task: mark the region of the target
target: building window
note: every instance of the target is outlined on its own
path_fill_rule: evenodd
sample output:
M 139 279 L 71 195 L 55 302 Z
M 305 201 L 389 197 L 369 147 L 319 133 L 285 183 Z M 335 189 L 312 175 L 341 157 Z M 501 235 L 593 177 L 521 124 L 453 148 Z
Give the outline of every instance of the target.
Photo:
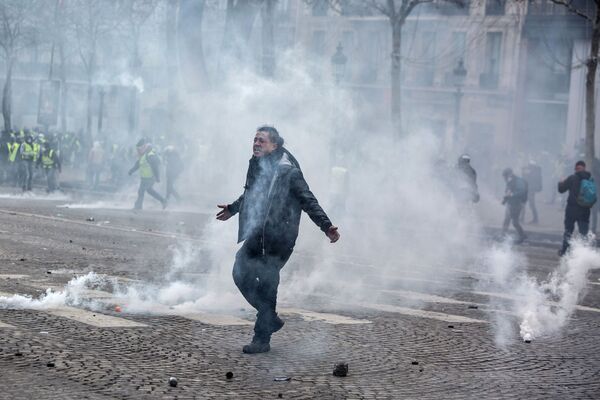
M 485 68 L 483 73 L 480 76 L 480 87 L 484 89 L 496 89 L 498 86 L 501 58 L 501 52 L 502 32 L 488 32 L 486 36 Z
M 485 13 L 487 15 L 504 15 L 505 13 L 505 8 L 506 0 L 486 0 Z
M 434 81 L 435 69 L 435 58 L 436 36 L 435 32 L 426 31 L 422 34 L 419 58 L 423 61 L 416 66 L 417 69 L 415 79 L 415 83 L 420 86 L 432 86 Z
M 329 5 L 328 0 L 314 0 L 311 7 L 312 7 L 312 16 L 326 16 L 327 14 L 328 9 Z
M 317 30 L 313 32 L 311 46 L 311 51 L 313 55 L 317 57 L 321 57 L 324 55 L 325 35 L 325 31 L 321 30 Z

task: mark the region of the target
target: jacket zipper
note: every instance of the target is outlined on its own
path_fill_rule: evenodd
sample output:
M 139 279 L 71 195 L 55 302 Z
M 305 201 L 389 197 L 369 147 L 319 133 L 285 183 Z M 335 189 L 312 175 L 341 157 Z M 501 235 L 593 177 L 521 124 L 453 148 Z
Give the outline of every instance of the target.
M 276 181 L 278 178 L 278 171 L 277 169 L 273 178 L 268 195 L 269 201 L 265 216 L 264 223 L 263 221 L 262 238 L 262 255 L 264 256 L 266 255 L 265 246 L 265 233 L 267 221 L 270 210 L 272 203 L 272 195 L 273 189 L 275 186 Z

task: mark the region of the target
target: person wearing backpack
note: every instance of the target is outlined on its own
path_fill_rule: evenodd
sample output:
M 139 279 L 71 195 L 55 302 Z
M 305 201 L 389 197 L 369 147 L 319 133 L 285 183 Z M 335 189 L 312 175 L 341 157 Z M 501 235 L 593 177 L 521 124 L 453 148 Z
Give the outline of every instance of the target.
M 509 224 L 512 223 L 518 235 L 518 237 L 514 244 L 522 244 L 527 237 L 522 228 L 519 221 L 522 209 L 528 198 L 528 186 L 526 181 L 520 177 L 516 176 L 511 168 L 506 168 L 502 174 L 506 183 L 505 195 L 502 202 L 506 207 L 505 217 L 503 225 L 503 236 L 507 234 Z
M 597 200 L 596 187 L 590 172 L 586 171 L 586 163 L 583 161 L 577 161 L 575 165 L 575 173 L 567 178 L 562 180 L 558 184 L 558 192 L 561 193 L 569 192 L 565 212 L 564 225 L 565 229 L 562 246 L 558 254 L 562 256 L 567 252 L 570 240 L 575 228 L 575 223 L 577 223 L 579 232 L 582 236 L 586 236 L 589 230 L 590 214 L 591 209 Z

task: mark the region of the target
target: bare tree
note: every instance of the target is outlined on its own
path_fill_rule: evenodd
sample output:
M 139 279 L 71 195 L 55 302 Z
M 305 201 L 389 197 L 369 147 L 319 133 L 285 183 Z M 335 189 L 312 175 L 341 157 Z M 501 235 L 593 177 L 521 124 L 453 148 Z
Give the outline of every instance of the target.
M 88 142 L 91 137 L 92 127 L 92 116 L 93 82 L 96 72 L 98 60 L 98 53 L 100 42 L 110 36 L 122 22 L 121 3 L 113 0 L 109 1 L 70 0 L 65 4 L 68 8 L 66 14 L 70 25 L 74 31 L 76 42 L 77 50 L 86 74 L 87 86 L 86 138 Z
M 179 55 L 183 72 L 189 85 L 186 86 L 192 91 L 197 91 L 205 88 L 209 86 L 209 78 L 204 57 L 203 38 L 202 32 L 204 15 L 206 4 L 206 0 L 180 0 L 176 29 L 177 35 L 177 48 L 175 43 L 169 44 L 167 51 Z
M 402 61 L 402 29 L 407 19 L 417 6 L 428 3 L 451 3 L 459 7 L 468 7 L 469 2 L 464 0 L 353 0 L 303 0 L 308 4 L 314 7 L 321 7 L 324 3 L 328 3 L 331 8 L 336 12 L 344 14 L 346 9 L 351 9 L 355 12 L 367 14 L 371 14 L 375 13 L 383 15 L 388 18 L 391 27 L 392 39 L 391 66 L 391 115 L 394 137 L 397 138 L 402 136 L 402 113 L 401 96 L 402 90 L 401 83 Z
M 12 84 L 13 70 L 19 53 L 34 42 L 36 25 L 34 20 L 35 12 L 39 4 L 36 0 L 3 0 L 0 4 L 0 43 L 1 53 L 5 61 L 6 69 L 6 73 L 2 99 L 2 113 L 4 120 L 4 129 L 8 131 L 13 127 L 11 123 L 12 105 Z
M 260 6 L 263 0 L 228 0 L 227 5 L 225 23 L 225 27 L 222 45 L 222 61 L 229 62 L 242 62 L 244 58 L 244 54 L 247 49 L 256 17 L 260 9 Z
M 125 12 L 125 32 L 130 49 L 129 71 L 132 79 L 139 78 L 142 63 L 140 56 L 140 39 L 141 31 L 147 20 L 154 12 L 159 0 L 127 0 L 122 3 L 124 14 Z M 137 123 L 137 97 L 138 89 L 134 84 L 131 88 L 130 106 L 128 120 L 129 133 L 132 134 L 136 131 Z
M 584 19 L 588 22 L 591 29 L 591 36 L 589 57 L 585 62 L 587 70 L 586 79 L 586 91 L 585 100 L 586 117 L 585 124 L 586 128 L 585 135 L 585 159 L 590 168 L 594 165 L 595 155 L 595 129 L 596 107 L 595 91 L 596 89 L 596 79 L 600 46 L 600 0 L 586 1 L 585 2 L 569 0 L 550 0 L 554 3 L 566 7 L 568 11 Z
M 263 0 L 263 5 L 261 10 L 262 26 L 262 48 L 263 52 L 262 57 L 262 72 L 264 76 L 270 78 L 274 77 L 275 71 L 275 51 L 274 32 L 275 28 L 274 11 L 276 0 Z

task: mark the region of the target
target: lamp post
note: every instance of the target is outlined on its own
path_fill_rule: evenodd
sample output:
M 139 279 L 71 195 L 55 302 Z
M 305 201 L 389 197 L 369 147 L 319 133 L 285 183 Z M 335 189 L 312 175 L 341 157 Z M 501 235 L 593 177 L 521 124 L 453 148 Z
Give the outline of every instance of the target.
M 340 91 L 339 86 L 344 77 L 347 60 L 347 58 L 343 52 L 343 47 L 341 41 L 337 46 L 336 50 L 331 59 L 333 76 L 335 80 L 336 90 L 336 109 L 334 109 L 334 126 L 333 135 L 330 146 L 330 159 L 333 167 L 338 163 L 337 156 L 339 144 L 340 118 L 339 104 L 340 102 Z
M 343 47 L 340 41 L 338 45 L 334 54 L 331 58 L 331 61 L 333 73 L 335 79 L 336 85 L 339 85 L 343 78 L 345 74 L 345 70 L 347 61 L 347 58 L 343 52 Z
M 462 90 L 464 86 L 467 73 L 464 63 L 463 59 L 459 59 L 457 66 L 453 69 L 454 84 L 456 88 L 454 95 L 455 97 L 454 124 L 453 134 L 454 136 L 453 141 L 455 150 L 458 150 L 458 148 L 460 137 L 460 116 L 461 104 L 462 98 L 464 94 Z

